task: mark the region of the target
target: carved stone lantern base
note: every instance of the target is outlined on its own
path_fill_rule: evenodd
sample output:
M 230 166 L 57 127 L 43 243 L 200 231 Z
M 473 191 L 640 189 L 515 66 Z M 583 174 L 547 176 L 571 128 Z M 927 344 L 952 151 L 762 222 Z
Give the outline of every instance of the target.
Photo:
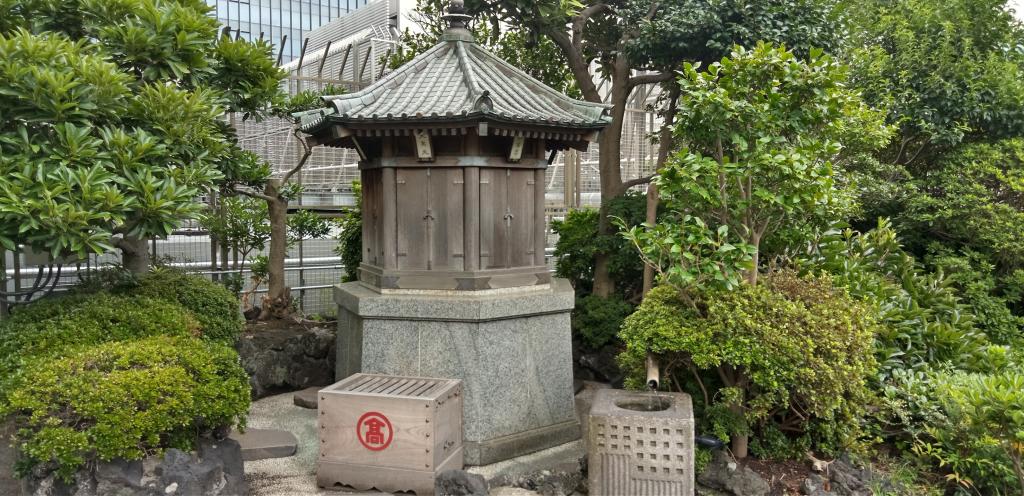
M 597 390 L 588 421 L 588 436 L 587 445 L 589 476 L 588 486 L 591 496 L 618 496 L 627 494 L 637 496 L 692 496 L 694 492 L 694 421 L 690 396 L 682 393 L 660 393 L 605 389 Z
M 580 431 L 574 412 L 571 347 L 570 313 L 574 303 L 574 292 L 567 280 L 555 279 L 549 285 L 478 292 L 444 291 L 376 292 L 357 282 L 341 284 L 334 290 L 339 309 L 336 379 L 340 380 L 356 372 L 459 379 L 464 383 L 464 458 L 467 465 L 485 465 L 579 439 Z

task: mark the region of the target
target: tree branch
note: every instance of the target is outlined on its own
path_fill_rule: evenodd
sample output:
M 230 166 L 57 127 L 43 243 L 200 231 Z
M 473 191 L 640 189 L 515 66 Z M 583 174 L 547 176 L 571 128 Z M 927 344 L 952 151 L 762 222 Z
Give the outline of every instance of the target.
M 669 81 L 673 79 L 674 74 L 670 72 L 666 73 L 661 71 L 660 73 L 656 73 L 633 76 L 628 79 L 627 84 L 631 87 L 642 85 L 660 83 Z
M 594 82 L 589 70 L 590 65 L 588 61 L 584 59 L 582 51 L 575 48 L 569 34 L 562 29 L 546 29 L 544 32 L 560 49 L 565 56 L 574 77 L 585 99 L 590 102 L 595 103 L 602 103 L 601 97 Z
M 572 18 L 572 48 L 582 54 L 582 36 L 583 28 L 588 20 L 595 15 L 610 10 L 609 6 L 603 3 L 599 3 L 590 6 L 580 11 L 581 12 Z
M 236 185 L 232 189 L 232 191 L 249 197 L 271 202 L 277 201 L 278 199 L 265 194 L 249 190 L 242 189 Z
M 630 188 L 638 185 L 650 183 L 656 174 L 652 174 L 650 175 L 626 181 L 621 184 L 622 191 L 628 190 Z
M 296 166 L 286 173 L 281 180 L 282 185 L 287 183 L 291 177 L 299 171 L 304 165 L 312 153 L 312 149 L 309 145 L 305 138 L 301 137 L 299 129 L 294 129 L 293 133 L 304 149 L 304 153 L 298 162 Z

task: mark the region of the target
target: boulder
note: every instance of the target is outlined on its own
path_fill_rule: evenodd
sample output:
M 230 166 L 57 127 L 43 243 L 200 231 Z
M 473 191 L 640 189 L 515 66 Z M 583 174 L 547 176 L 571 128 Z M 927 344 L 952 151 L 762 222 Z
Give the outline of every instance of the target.
M 822 476 L 812 472 L 801 484 L 800 489 L 800 494 L 807 496 L 835 496 L 835 493 L 828 490 L 829 486 L 829 482 Z
M 697 479 L 699 483 L 712 489 L 718 490 L 736 496 L 765 496 L 769 494 L 770 486 L 761 476 L 751 469 L 738 463 L 722 449 L 714 452 L 712 460 Z
M 435 479 L 435 491 L 437 496 L 486 496 L 489 494 L 487 484 L 483 476 L 467 472 L 463 470 L 448 470 L 437 475 Z
M 253 400 L 283 392 L 296 391 L 315 386 L 325 386 L 334 383 L 335 333 L 331 325 L 308 327 L 296 322 L 272 321 L 251 324 L 236 345 L 243 367 L 249 375 Z
M 195 452 L 186 452 L 176 449 L 167 449 L 162 457 L 151 457 L 141 460 L 116 460 L 96 463 L 94 467 L 86 467 L 75 473 L 71 483 L 66 483 L 45 467 L 39 467 L 22 481 L 22 494 L 34 496 L 162 496 L 177 495 L 200 496 L 234 496 L 247 494 L 240 444 L 230 439 L 220 440 L 202 439 Z

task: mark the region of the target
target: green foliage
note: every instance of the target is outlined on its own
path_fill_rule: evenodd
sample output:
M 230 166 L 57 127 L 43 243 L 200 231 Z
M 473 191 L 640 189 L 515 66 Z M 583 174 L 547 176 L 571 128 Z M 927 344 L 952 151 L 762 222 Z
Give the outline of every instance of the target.
M 1024 329 L 1024 318 L 1013 314 L 1006 298 L 1001 292 L 995 276 L 996 270 L 988 261 L 988 257 L 975 252 L 968 251 L 962 256 L 951 254 L 936 255 L 927 259 L 928 264 L 945 274 L 959 291 L 965 303 L 973 314 L 976 326 L 995 344 L 1011 345 L 1019 343 Z
M 729 226 L 723 224 L 714 231 L 700 218 L 684 214 L 675 222 L 644 223 L 627 229 L 623 221 L 616 219 L 616 223 L 622 230 L 622 236 L 632 244 L 640 254 L 640 258 L 657 272 L 660 283 L 670 285 L 685 293 L 692 288 L 714 287 L 732 289 L 742 283 L 742 271 L 753 271 L 752 255 L 757 251 L 754 245 L 740 242 L 732 243 L 729 239 Z
M 161 335 L 186 336 L 200 336 L 199 324 L 186 310 L 176 303 L 140 296 L 116 295 L 102 292 L 93 294 L 77 293 L 66 296 L 44 299 L 16 309 L 0 326 L 0 405 L 9 393 L 12 385 L 23 382 L 22 374 L 25 368 L 36 362 L 44 362 L 62 355 L 70 347 L 82 346 Z
M 854 84 L 870 103 L 887 106 L 889 112 L 888 121 L 899 128 L 898 139 L 893 140 L 885 154 L 886 161 L 909 166 L 926 161 L 936 153 L 965 141 L 987 141 L 997 137 L 1020 135 L 1024 130 L 1024 117 L 1019 110 L 1024 103 L 1024 74 L 1021 67 L 1024 31 L 1007 9 L 1005 0 L 869 0 L 849 2 L 845 17 L 850 21 L 849 59 L 853 68 Z
M 285 119 L 294 120 L 293 114 L 321 108 L 324 106 L 322 96 L 339 95 L 345 93 L 345 88 L 331 84 L 327 84 L 322 88 L 318 90 L 303 90 L 293 95 L 289 95 L 272 108 L 271 112 L 274 116 Z
M 554 253 L 556 260 L 556 275 L 570 280 L 580 296 L 590 294 L 593 286 L 595 253 L 610 253 L 609 268 L 612 279 L 616 281 L 616 290 L 625 300 L 632 300 L 641 290 L 643 264 L 636 252 L 625 239 L 617 235 L 602 235 L 599 231 L 599 212 L 594 209 L 576 209 L 568 212 L 564 220 L 552 220 L 551 228 L 558 236 Z M 627 193 L 608 202 L 608 215 L 622 220 L 623 224 L 633 226 L 644 222 L 646 214 L 646 200 L 644 195 L 637 193 Z
M 808 272 L 824 271 L 830 274 L 837 285 L 846 289 L 853 296 L 876 308 L 881 325 L 876 336 L 876 356 L 881 365 L 879 379 L 883 381 L 898 369 L 912 369 L 943 364 L 968 370 L 983 371 L 992 369 L 990 344 L 986 336 L 976 326 L 970 309 L 963 304 L 951 281 L 942 274 L 925 272 L 914 258 L 902 250 L 895 232 L 887 220 L 881 219 L 875 229 L 861 234 L 850 229 L 842 231 L 828 231 L 815 242 L 809 244 L 809 250 L 798 263 Z
M 633 305 L 616 296 L 605 298 L 592 294 L 577 299 L 572 318 L 572 328 L 574 332 L 581 336 L 585 345 L 592 349 L 596 350 L 613 341 L 620 329 L 625 318 L 633 312 Z
M 201 224 L 211 235 L 216 237 L 219 243 L 226 244 L 233 252 L 237 252 L 241 256 L 240 265 L 244 265 L 245 261 L 253 251 L 262 251 L 270 237 L 270 226 L 268 222 L 268 209 L 266 202 L 248 197 L 225 197 L 220 200 L 218 207 L 208 207 L 199 220 Z
M 641 69 L 676 69 L 683 61 L 698 61 L 709 63 L 727 55 L 735 44 L 750 46 L 762 40 L 786 44 L 803 56 L 813 48 L 831 48 L 837 45 L 837 18 L 832 12 L 833 2 L 816 0 L 771 0 L 754 2 L 735 0 L 722 1 L 686 0 L 659 3 L 653 11 L 651 2 L 642 0 L 628 0 L 615 3 L 614 8 L 588 12 L 592 26 L 582 32 L 580 43 L 582 55 L 603 64 L 610 64 L 617 52 L 624 51 L 632 68 Z M 507 0 L 492 2 L 481 0 L 468 0 L 466 6 L 470 13 L 487 15 L 531 33 L 544 34 L 547 38 L 569 41 L 564 27 L 586 7 L 593 7 L 597 2 L 565 2 L 558 0 Z
M 139 459 L 171 447 L 189 450 L 199 435 L 236 424 L 243 427 L 250 400 L 248 378 L 238 362 L 237 354 L 229 347 L 192 338 L 160 336 L 136 341 L 117 341 L 69 352 L 59 359 L 36 361 L 27 368 L 24 381 L 9 395 L 9 402 L 0 413 L 17 415 L 19 428 L 16 437 L 23 458 L 19 464 L 19 473 L 23 475 L 36 465 L 52 463 L 59 476 L 69 480 L 77 469 L 91 459 Z
M 235 295 L 220 285 L 205 278 L 170 269 L 162 269 L 158 268 L 140 278 L 139 287 L 121 289 L 126 293 L 160 299 L 178 304 L 192 314 L 199 323 L 199 327 L 204 339 L 221 342 L 230 345 L 234 344 L 242 330 L 243 324 L 238 301 Z
M 269 59 L 269 44 L 217 39 L 218 26 L 203 2 L 192 0 L 171 1 L 141 0 L 54 2 L 7 0 L 0 31 L 0 169 L 0 243 L 10 249 L 16 242 L 58 255 L 110 251 L 116 235 L 144 238 L 169 235 L 182 219 L 193 218 L 200 210 L 199 196 L 227 175 L 240 174 L 236 160 L 241 154 L 221 117 L 226 110 L 258 115 L 279 93 L 278 84 L 283 75 Z
M 316 239 L 326 237 L 330 230 L 330 224 L 318 214 L 310 210 L 303 209 L 297 211 L 289 216 L 287 223 L 289 245 L 293 244 L 306 239 Z
M 951 472 L 948 478 L 963 488 L 979 494 L 1020 494 L 1024 487 L 1024 375 L 1014 368 L 993 374 L 976 374 L 956 373 L 940 378 L 935 396 L 945 418 L 940 422 L 928 426 L 914 448 L 915 452 L 934 461 Z
M 817 449 L 833 452 L 854 444 L 860 435 L 859 419 L 869 396 L 867 381 L 874 375 L 873 336 L 877 329 L 871 308 L 852 299 L 842 290 L 834 289 L 829 277 L 799 277 L 790 271 L 767 274 L 759 286 L 742 285 L 732 290 L 709 290 L 696 295 L 692 302 L 685 302 L 675 288 L 661 285 L 650 292 L 635 313 L 626 319 L 620 335 L 626 344 L 626 351 L 619 357 L 624 369 L 632 372 L 628 384 L 639 385 L 646 354 L 655 353 L 672 383 L 682 384 L 711 371 L 721 380 L 721 389 L 708 388 L 709 381 L 702 380 L 712 432 L 717 424 L 724 436 L 769 432 L 769 425 L 797 438 L 807 433 Z M 777 446 L 779 441 L 770 434 L 759 442 L 761 447 Z
M 922 253 L 937 239 L 948 249 L 973 251 L 986 256 L 1000 273 L 1005 274 L 1024 267 L 1024 191 L 1024 139 L 1011 139 L 990 143 L 968 145 L 946 154 L 933 165 L 928 172 L 915 178 L 903 206 L 903 211 L 893 219 L 901 233 L 906 233 L 908 245 L 917 253 Z
M 844 150 L 871 149 L 887 140 L 888 130 L 882 123 L 882 115 L 866 107 L 857 94 L 844 87 L 845 70 L 836 62 L 813 49 L 807 62 L 799 59 L 790 51 L 761 43 L 750 51 L 737 46 L 732 54 L 699 73 L 695 65 L 684 65 L 676 138 L 691 145 L 668 163 L 655 180 L 664 203 L 673 214 L 672 219 L 625 232 L 649 264 L 659 272 L 661 281 L 683 289 L 707 286 L 736 287 L 744 270 L 750 283 L 755 283 L 761 241 L 779 231 L 788 230 L 793 242 L 801 241 L 814 226 L 830 223 L 848 208 L 834 186 L 833 162 L 843 159 Z
M 355 206 L 347 210 L 336 222 L 339 229 L 338 244 L 333 251 L 340 257 L 345 271 L 342 282 L 357 281 L 359 276 L 359 266 L 362 261 L 362 212 L 361 208 L 362 198 L 362 190 L 360 181 L 353 181 L 352 186 L 353 194 L 356 200 Z

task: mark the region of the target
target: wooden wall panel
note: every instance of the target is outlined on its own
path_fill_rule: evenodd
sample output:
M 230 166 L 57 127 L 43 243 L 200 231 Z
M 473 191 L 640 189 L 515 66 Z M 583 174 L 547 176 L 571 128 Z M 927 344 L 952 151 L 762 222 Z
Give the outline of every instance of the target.
M 363 218 L 362 227 L 362 262 L 379 267 L 383 264 L 383 245 L 381 225 L 381 212 L 383 203 L 381 181 L 381 172 L 378 168 L 361 171 L 362 194 L 361 205 Z
M 508 184 L 509 169 L 481 169 L 480 174 L 481 181 L 480 190 L 480 230 L 481 268 L 486 269 L 509 267 L 510 260 L 508 250 L 509 209 L 507 184 Z
M 464 174 L 461 168 L 429 169 L 429 190 L 428 207 L 432 218 L 428 224 L 428 245 L 431 249 L 429 264 L 431 270 L 464 270 L 463 245 L 463 180 Z
M 396 173 L 398 206 L 397 211 L 397 269 L 402 270 L 428 270 L 427 219 L 429 205 L 428 198 L 428 169 L 398 169 Z
M 509 213 L 511 217 L 508 222 L 509 230 L 507 253 L 508 251 L 511 267 L 531 266 L 534 262 L 534 223 L 535 189 L 534 172 L 530 170 L 509 169 L 508 194 Z

